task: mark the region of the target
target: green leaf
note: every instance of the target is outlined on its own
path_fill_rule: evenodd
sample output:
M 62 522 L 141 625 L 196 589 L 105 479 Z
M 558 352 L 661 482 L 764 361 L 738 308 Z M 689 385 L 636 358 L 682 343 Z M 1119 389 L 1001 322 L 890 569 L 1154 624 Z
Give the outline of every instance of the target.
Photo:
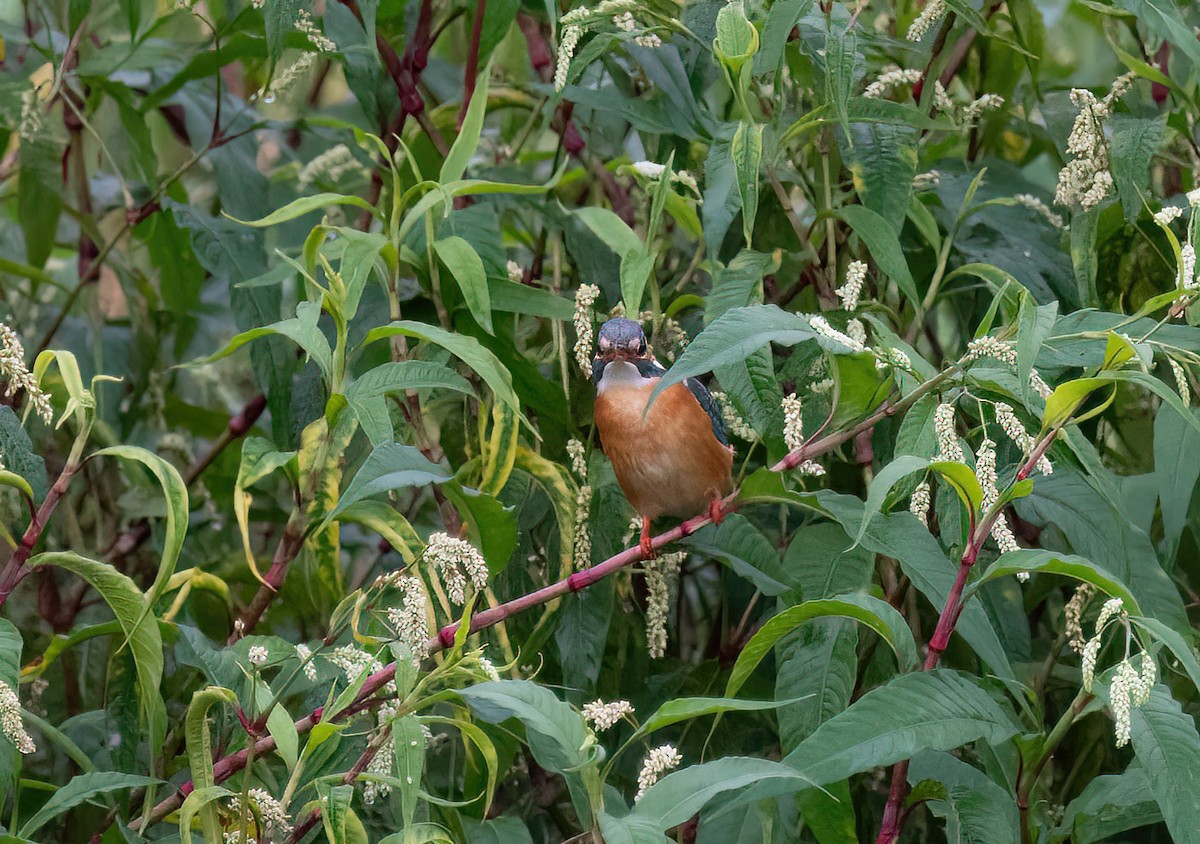
M 238 702 L 236 694 L 228 689 L 220 687 L 210 687 L 194 692 L 185 718 L 185 735 L 191 778 L 197 792 L 215 787 L 212 746 L 208 720 L 209 709 L 215 704 L 224 703 L 236 706 Z M 216 840 L 221 835 L 216 808 L 210 805 L 211 801 L 202 801 L 202 797 L 197 799 L 189 809 L 200 814 L 202 831 L 206 841 Z M 180 812 L 180 834 L 184 841 L 190 839 L 191 813 Z
M 884 123 L 857 124 L 851 128 L 854 144 L 847 154 L 847 162 L 862 205 L 877 214 L 898 237 L 909 209 L 913 178 L 916 174 L 917 160 L 916 129 Z
M 1149 195 L 1150 184 L 1149 171 L 1150 164 L 1161 143 L 1166 122 L 1166 115 L 1151 117 L 1138 117 L 1118 112 L 1111 117 L 1113 135 L 1110 146 L 1112 161 L 1112 174 L 1128 224 L 1134 224 L 1144 207 L 1144 196 Z
M 145 449 L 134 446 L 122 445 L 109 447 L 93 453 L 92 457 L 114 456 L 142 463 L 155 477 L 162 489 L 166 502 L 165 530 L 162 556 L 152 585 L 146 595 L 147 606 L 151 607 L 162 595 L 175 572 L 189 524 L 189 501 L 187 487 L 176 468 L 161 457 Z
M 1184 417 L 1170 409 L 1160 407 L 1155 417 L 1153 434 L 1154 474 L 1162 517 L 1164 538 L 1173 554 L 1187 524 L 1187 515 L 1197 480 L 1200 476 L 1200 432 L 1186 422 Z
M 731 142 L 730 154 L 735 167 L 737 182 L 741 200 L 744 239 L 747 249 L 751 246 L 755 221 L 758 208 L 759 174 L 762 155 L 763 135 L 764 126 L 760 124 L 753 124 L 743 121 L 738 124 Z M 735 3 L 731 3 L 721 11 L 731 8 Z M 740 9 L 741 4 L 738 0 L 736 4 Z
M 363 341 L 364 346 L 389 337 L 400 335 L 420 339 L 441 346 L 459 358 L 478 374 L 498 399 L 516 411 L 527 426 L 532 427 L 520 412 L 520 403 L 513 388 L 511 375 L 494 353 L 487 349 L 477 340 L 468 336 L 446 331 L 436 326 L 408 320 L 391 323 L 369 331 Z
M 876 632 L 894 651 L 902 671 L 912 671 L 918 663 L 911 631 L 903 617 L 890 604 L 866 594 L 846 594 L 834 598 L 810 600 L 783 611 L 766 622 L 744 647 L 731 672 L 725 691 L 726 697 L 734 697 L 758 665 L 781 639 L 801 625 L 815 618 L 840 617 L 852 619 L 864 624 Z
M 18 490 L 31 505 L 35 503 L 33 490 L 28 481 L 22 476 L 10 471 L 4 470 L 0 470 L 0 486 L 6 486 Z
M 1092 584 L 1110 596 L 1122 598 L 1127 611 L 1133 614 L 1140 614 L 1141 610 L 1137 601 L 1129 589 L 1116 577 L 1085 558 L 1038 549 L 1022 549 L 1002 554 L 987 570 L 983 576 L 968 586 L 964 593 L 964 599 L 974 594 L 987 582 L 1023 572 L 1034 572 L 1063 575 Z
M 385 363 L 371 369 L 359 376 L 346 391 L 347 400 L 351 406 L 369 399 L 410 390 L 433 389 L 450 389 L 476 398 L 476 392 L 468 380 L 450 368 L 438 363 L 419 360 L 405 360 Z
M 894 227 L 878 213 L 868 207 L 857 205 L 849 205 L 838 210 L 838 216 L 851 227 L 866 246 L 878 267 L 897 284 L 901 291 L 914 306 L 921 301 Z
M 36 502 L 40 502 L 45 496 L 49 486 L 44 459 L 34 451 L 33 443 L 23 427 L 20 419 L 10 406 L 0 404 L 0 451 L 8 471 L 20 475 L 30 487 L 30 497 Z
M 296 307 L 296 317 L 246 331 L 236 335 L 224 348 L 209 356 L 193 362 L 190 366 L 200 366 L 220 360 L 255 339 L 275 335 L 287 337 L 300 346 L 319 367 L 327 380 L 333 379 L 333 353 L 328 341 L 317 325 L 322 307 L 317 302 L 305 301 Z
M 660 378 L 651 395 L 651 402 L 669 386 L 710 371 L 722 365 L 742 360 L 758 349 L 772 342 L 790 346 L 814 337 L 815 333 L 807 321 L 797 315 L 788 313 L 772 304 L 730 309 L 710 324 L 690 343 L 665 375 Z
M 628 312 L 639 312 L 643 298 L 648 279 L 654 269 L 655 257 L 646 253 L 644 247 L 640 245 L 621 256 L 620 276 L 622 299 Z
M 581 716 L 567 704 L 557 699 L 552 692 L 530 681 L 518 680 L 503 680 L 479 684 L 457 692 L 480 720 L 496 724 L 513 717 L 524 724 L 530 749 L 538 763 L 551 772 L 562 773 L 580 768 L 591 759 L 592 753 L 587 747 L 588 734 Z
M 1196 800 L 1200 791 L 1200 738 L 1192 716 L 1184 712 L 1163 686 L 1159 685 L 1153 689 L 1149 702 L 1131 711 L 1131 728 L 1134 753 L 1148 775 L 1151 790 L 1161 810 L 1172 840 L 1178 842 L 1200 842 L 1200 803 Z
M 439 181 L 444 185 L 461 179 L 470 160 L 475 154 L 480 138 L 488 99 L 489 81 L 491 70 L 490 64 L 483 68 L 475 81 L 474 90 L 461 126 L 440 170 Z
M 239 220 L 228 215 L 230 219 L 243 225 L 258 228 L 267 227 L 290 221 L 329 206 L 348 205 L 367 211 L 378 218 L 379 214 L 376 208 L 358 196 L 333 193 L 319 193 L 299 198 L 263 218 L 251 221 Z
M 339 498 L 336 506 L 325 518 L 326 523 L 338 517 L 354 504 L 373 495 L 408 486 L 419 486 L 447 481 L 452 477 L 446 470 L 429 461 L 416 447 L 394 443 L 385 443 L 375 447 L 351 480 Z
M 405 829 L 411 827 L 413 823 L 421 788 L 426 756 L 426 740 L 421 728 L 421 722 L 413 715 L 407 715 L 392 721 L 392 740 L 396 763 L 397 776 L 401 784 L 401 806 Z
M 713 45 L 714 51 L 717 55 L 735 74 L 746 61 L 750 60 L 758 50 L 759 44 L 758 31 L 746 16 L 742 0 L 733 0 L 720 8 L 716 20 L 716 38 Z
M 22 825 L 20 832 L 21 838 L 27 838 L 47 823 L 70 809 L 83 803 L 94 797 L 123 789 L 153 786 L 163 782 L 157 778 L 111 771 L 100 771 L 80 774 L 70 779 L 67 784 L 55 790 L 48 801 Z
M 30 569 L 51 564 L 84 578 L 104 599 L 120 623 L 133 657 L 137 673 L 139 698 L 151 755 L 154 759 L 162 749 L 167 727 L 165 706 L 160 691 L 164 663 L 163 646 L 157 619 L 149 611 L 149 605 L 132 580 L 109 565 L 66 551 L 40 553 L 29 560 Z
M 1068 840 L 1082 844 L 1113 840 L 1114 836 L 1131 829 L 1162 822 L 1162 814 L 1151 791 L 1148 777 L 1141 767 L 1132 765 L 1120 775 L 1099 776 L 1089 781 L 1077 797 L 1065 807 L 1062 821 L 1051 840 Z
M 734 756 L 686 768 L 667 775 L 648 789 L 637 803 L 632 814 L 633 818 L 647 821 L 662 832 L 683 822 L 694 815 L 715 797 L 723 793 L 774 780 L 788 781 L 794 786 L 804 786 L 813 784 L 802 774 L 784 764 L 764 759 Z
M 472 315 L 482 328 L 490 334 L 494 334 L 490 296 L 487 278 L 483 263 L 478 254 L 470 243 L 461 237 L 452 236 L 434 241 L 434 250 L 453 276 L 463 294 L 464 299 Z
M 212 786 L 196 787 L 185 799 L 179 811 L 180 840 L 186 844 L 192 844 L 191 830 L 195 816 L 200 813 L 203 825 L 206 814 L 211 814 L 215 823 L 217 817 L 215 808 L 211 804 L 218 800 L 233 796 L 233 792 L 222 786 Z M 216 837 L 211 837 L 208 826 L 203 826 L 204 842 L 222 840 L 221 827 L 214 827 L 213 832 Z
M 954 580 L 957 561 L 951 561 L 927 528 L 908 511 L 875 517 L 860 544 L 867 550 L 897 559 L 904 573 L 938 612 L 944 607 Z M 956 630 L 991 668 L 994 673 L 1006 678 L 1013 678 L 1013 673 L 1005 651 L 992 624 L 978 601 L 964 603 Z M 857 531 L 861 524 L 863 504 L 857 497 L 822 490 L 816 497 L 820 507 L 838 521 L 848 532 Z
M 345 508 L 337 517 L 338 522 L 360 524 L 377 533 L 385 540 L 400 554 L 407 564 L 411 564 L 423 549 L 425 544 L 406 518 L 385 501 L 367 499 L 359 501 Z
M 1178 7 L 1172 0 L 1116 0 L 1116 6 L 1133 14 L 1158 38 L 1167 40 L 1185 55 L 1191 63 L 1194 71 L 1200 70 L 1200 47 L 1190 25 L 1184 20 Z
M 841 713 L 823 724 L 784 760 L 818 784 L 840 781 L 850 775 L 910 758 L 923 749 L 948 751 L 980 739 L 996 746 L 1020 731 L 1017 722 L 971 676 L 945 668 L 897 675 L 883 685 L 869 691 Z
M 694 697 L 690 698 L 678 698 L 664 702 L 651 716 L 644 721 L 627 741 L 626 746 L 631 744 L 651 733 L 671 725 L 707 715 L 735 712 L 760 711 L 776 708 L 796 702 L 795 700 L 778 700 L 750 701 L 727 697 L 723 698 Z
M 946 820 L 946 836 L 948 841 L 963 844 L 1008 844 L 1020 840 L 1020 819 L 1015 799 L 1010 790 L 1002 787 L 981 771 L 947 753 L 937 752 L 921 752 L 910 763 L 908 782 L 919 789 L 921 782 L 935 782 L 940 786 L 938 798 L 927 803 L 933 814 Z

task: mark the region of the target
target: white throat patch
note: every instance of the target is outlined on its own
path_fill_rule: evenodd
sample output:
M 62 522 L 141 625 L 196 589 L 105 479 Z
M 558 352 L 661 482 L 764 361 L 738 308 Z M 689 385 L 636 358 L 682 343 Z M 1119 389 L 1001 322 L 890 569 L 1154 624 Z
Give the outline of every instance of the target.
M 605 367 L 601 378 L 598 384 L 598 392 L 603 393 L 609 389 L 617 389 L 640 388 L 657 379 L 645 379 L 635 365 L 626 361 L 614 360 Z

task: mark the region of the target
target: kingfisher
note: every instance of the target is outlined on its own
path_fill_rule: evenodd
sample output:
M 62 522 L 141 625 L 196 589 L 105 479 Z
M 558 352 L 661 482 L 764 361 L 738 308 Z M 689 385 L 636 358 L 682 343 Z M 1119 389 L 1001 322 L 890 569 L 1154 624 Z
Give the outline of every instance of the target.
M 651 542 L 651 522 L 661 516 L 687 518 L 705 511 L 716 524 L 722 519 L 720 500 L 731 489 L 733 453 L 720 410 L 707 388 L 693 377 L 668 387 L 646 411 L 648 399 L 665 370 L 654 358 L 640 324 L 626 318 L 612 318 L 601 327 L 592 372 L 597 391 L 594 418 L 604 452 L 608 456 L 621 489 L 640 516 L 642 525 L 639 547 L 646 559 L 655 557 Z

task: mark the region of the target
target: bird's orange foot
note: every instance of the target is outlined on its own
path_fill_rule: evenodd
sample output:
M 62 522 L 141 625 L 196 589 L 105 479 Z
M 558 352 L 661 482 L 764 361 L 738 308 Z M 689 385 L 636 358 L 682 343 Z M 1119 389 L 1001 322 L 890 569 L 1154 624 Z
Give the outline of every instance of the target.
M 639 543 L 639 547 L 644 559 L 649 560 L 654 559 L 656 555 L 651 542 L 651 520 L 647 518 L 643 517 L 642 522 L 642 529 Z
M 720 525 L 726 515 L 723 510 L 721 504 L 721 499 L 715 496 L 710 502 L 708 510 L 708 516 L 713 525 Z

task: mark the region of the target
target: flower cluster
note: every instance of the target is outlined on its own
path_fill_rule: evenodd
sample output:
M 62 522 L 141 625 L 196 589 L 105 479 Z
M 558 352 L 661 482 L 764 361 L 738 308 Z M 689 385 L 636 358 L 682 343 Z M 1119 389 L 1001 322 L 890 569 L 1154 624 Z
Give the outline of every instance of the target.
M 983 493 L 982 508 L 985 513 L 993 508 L 999 499 L 998 479 L 996 465 L 996 445 L 991 439 L 984 439 L 980 446 L 976 461 L 976 472 Z M 996 513 L 990 534 L 1002 553 L 1020 550 L 1004 513 Z M 1024 577 L 1018 576 L 1022 580 L 1028 579 L 1026 573 Z
M 5 396 L 11 397 L 21 390 L 25 391 L 37 415 L 48 425 L 52 420 L 53 412 L 50 402 L 50 396 L 40 388 L 36 378 L 26 365 L 23 346 L 16 332 L 6 324 L 0 322 L 0 380 L 7 382 Z
M 625 716 L 634 713 L 634 707 L 626 700 L 620 700 L 607 703 L 599 699 L 584 706 L 582 712 L 584 719 L 591 724 L 592 728 L 597 731 L 605 731 L 621 720 Z
M 867 334 L 866 329 L 862 321 L 856 318 L 851 318 L 847 323 L 845 334 L 858 344 L 865 348 L 867 340 Z
M 910 372 L 914 371 L 910 357 L 902 350 L 891 346 L 887 346 L 882 348 L 872 349 L 876 357 L 875 364 L 876 368 L 882 370 L 890 368 L 898 368 Z
M 740 439 L 753 442 L 758 439 L 758 434 L 739 413 L 725 393 L 718 391 L 712 391 L 711 395 L 720 407 L 723 419 L 729 432 Z
M 590 566 L 592 545 L 590 531 L 590 514 L 593 491 L 588 481 L 588 468 L 584 444 L 576 439 L 569 439 L 566 448 L 571 461 L 573 471 L 579 479 L 580 483 L 576 498 L 573 551 L 573 557 L 577 570 Z
M 345 645 L 337 648 L 328 655 L 329 661 L 342 670 L 348 682 L 354 683 L 364 671 L 372 674 L 383 670 L 383 663 L 373 656 L 352 645 Z M 395 695 L 397 690 L 394 680 L 383 687 L 383 693 L 390 695 Z
M 691 340 L 686 332 L 677 320 L 671 317 L 665 317 L 656 333 L 655 340 L 655 346 L 659 347 L 668 362 L 674 362 L 676 354 L 683 351 Z
M 657 180 L 661 178 L 666 169 L 665 165 L 645 160 L 641 160 L 630 165 L 637 174 L 649 180 Z M 698 183 L 692 174 L 684 170 L 672 170 L 671 177 L 672 183 L 685 186 L 698 196 L 700 193 Z
M 927 172 L 918 174 L 914 177 L 912 187 L 915 192 L 921 192 L 935 189 L 940 186 L 940 172 L 937 170 L 931 170 Z
M 507 262 L 506 269 L 508 280 L 513 283 L 522 283 L 524 276 L 524 272 L 518 263 L 510 259 Z
M 414 667 L 419 667 L 421 660 L 429 653 L 429 601 L 422 582 L 417 576 L 402 576 L 397 582 L 396 587 L 402 592 L 403 598 L 401 605 L 387 608 L 387 621 L 397 641 L 408 647 Z
M 1081 583 L 1076 589 L 1064 608 L 1064 630 L 1069 646 L 1077 653 L 1083 654 L 1086 643 L 1083 633 L 1082 620 L 1083 612 L 1095 591 L 1095 587 L 1089 583 Z
M 855 352 L 860 352 L 865 350 L 864 343 L 832 327 L 824 316 L 816 315 L 809 318 L 810 325 L 819 335 L 836 342 Z
M 961 117 L 963 123 L 972 124 L 977 122 L 984 113 L 1001 109 L 1004 105 L 1005 101 L 1004 97 L 993 93 L 986 93 L 964 106 Z
M 561 30 L 554 81 L 555 91 L 561 91 L 566 84 L 572 59 L 582 36 L 586 31 L 605 24 L 612 24 L 619 32 L 632 33 L 642 30 L 633 40 L 639 46 L 651 48 L 662 45 L 661 38 L 640 25 L 634 13 L 644 12 L 644 7 L 633 0 L 604 0 L 594 7 L 584 5 L 571 10 L 559 19 Z
M 661 658 L 665 653 L 667 638 L 667 620 L 669 612 L 671 589 L 678 577 L 687 552 L 678 551 L 660 555 L 657 559 L 645 562 L 644 567 L 648 590 L 646 622 L 647 651 L 652 658 Z
M 1065 225 L 1062 216 L 1053 211 L 1044 201 L 1028 193 L 1022 193 L 1014 196 L 1013 199 L 1020 205 L 1041 215 L 1053 226 L 1058 229 L 1062 229 Z
M 281 841 L 290 836 L 293 830 L 290 817 L 286 812 L 282 804 L 263 788 L 250 788 L 247 795 L 261 823 L 262 830 L 269 841 Z M 233 814 L 240 816 L 242 812 L 240 796 L 230 797 L 229 808 Z M 233 835 L 233 841 L 250 841 L 239 832 L 225 834 L 226 842 L 230 841 Z
M 885 69 L 883 73 L 863 91 L 863 96 L 867 98 L 882 98 L 887 96 L 897 87 L 917 84 L 923 79 L 923 72 L 919 69 L 903 69 L 892 66 Z
M 1036 441 L 1016 416 L 1011 406 L 1003 402 L 996 402 L 995 407 L 996 420 L 1009 438 L 1026 454 L 1031 454 L 1036 446 Z M 1053 467 L 1048 457 L 1044 453 L 1039 456 L 1037 463 L 1037 468 L 1043 475 L 1049 475 L 1053 473 Z
M 565 87 L 570 67 L 570 63 L 583 33 L 582 27 L 575 25 L 564 26 L 561 35 L 558 50 L 554 82 L 555 91 L 560 91 Z
M 930 486 L 927 480 L 922 480 L 914 490 L 910 498 L 909 508 L 911 513 L 923 524 L 928 526 L 928 518 L 931 502 L 931 491 Z
M 953 405 L 945 402 L 939 404 L 935 411 L 934 425 L 938 448 L 938 461 L 965 463 L 964 455 L 955 426 L 955 413 Z
M 915 42 L 921 41 L 932 27 L 947 14 L 947 6 L 945 0 L 927 0 L 925 7 L 920 14 L 911 24 L 906 35 L 907 40 Z
M 495 666 L 490 659 L 481 656 L 478 661 L 480 668 L 490 681 L 494 682 L 498 682 L 501 678 L 499 673 Z
M 264 102 L 270 103 L 287 92 L 297 81 L 308 73 L 314 65 L 316 53 L 304 52 L 293 62 L 272 78 L 269 85 L 260 93 Z
M 647 790 L 656 783 L 663 773 L 677 767 L 682 761 L 682 756 L 673 745 L 667 744 L 651 750 L 644 760 L 638 779 L 638 790 L 635 798 L 635 802 L 641 799 Z
M 794 393 L 782 398 L 782 407 L 784 415 L 784 440 L 789 451 L 799 450 L 803 445 L 804 441 L 802 411 L 802 402 Z
M 0 729 L 21 754 L 26 755 L 35 752 L 36 746 L 25 728 L 21 713 L 21 706 L 18 696 L 12 687 L 0 679 Z
M 990 336 L 984 336 L 973 340 L 968 343 L 968 359 L 974 361 L 985 357 L 997 359 L 1011 366 L 1017 366 L 1017 353 L 1012 344 Z
M 336 184 L 345 181 L 348 175 L 366 176 L 366 169 L 353 155 L 349 148 L 344 144 L 338 144 L 322 153 L 310 161 L 299 173 L 297 179 L 300 186 L 309 186 L 320 180 Z
M 1180 284 L 1184 290 L 1194 290 L 1200 286 L 1200 280 L 1196 275 L 1196 254 L 1194 246 L 1189 242 L 1184 245 L 1181 251 Z
M 1191 393 L 1188 374 L 1184 366 L 1173 358 L 1168 358 L 1168 362 L 1170 366 L 1177 385 L 1178 391 L 1184 404 L 1190 405 L 1191 401 Z
M 302 664 L 303 668 L 303 672 L 310 681 L 316 681 L 317 677 L 317 670 L 315 664 L 312 659 L 313 653 L 311 649 L 305 644 L 297 644 L 295 647 L 296 657 Z
M 42 129 L 42 112 L 39 100 L 39 88 L 31 87 L 23 92 L 21 98 L 21 111 L 18 132 L 20 138 L 24 141 L 32 141 Z
M 996 359 L 1010 366 L 1017 366 L 1017 352 L 1011 343 L 987 336 L 971 340 L 968 345 L 967 361 L 976 361 L 982 358 L 989 358 Z M 1045 400 L 1053 392 L 1037 370 L 1031 368 L 1029 379 L 1029 386 Z
M 1154 214 L 1153 218 L 1156 223 L 1163 227 L 1168 227 L 1173 222 L 1183 215 L 1183 208 L 1176 206 L 1166 206 Z
M 1111 115 L 1113 104 L 1129 89 L 1133 76 L 1126 74 L 1116 80 L 1108 94 L 1101 100 L 1086 89 L 1072 89 L 1071 100 L 1078 111 L 1067 145 L 1067 154 L 1073 157 L 1060 172 L 1055 201 L 1058 205 L 1078 207 L 1085 211 L 1095 208 L 1112 190 L 1114 183 L 1109 168 L 1110 158 L 1104 135 L 1104 121 Z
M 592 307 L 600 292 L 598 285 L 581 284 L 575 294 L 574 324 L 576 339 L 574 350 L 575 359 L 581 370 L 590 373 L 593 354 L 594 330 Z
M 383 739 L 366 767 L 366 773 L 380 777 L 394 777 L 395 757 L 394 742 Z M 363 803 L 371 806 L 379 797 L 387 797 L 393 788 L 389 782 L 369 779 L 364 783 L 363 796 Z M 395 716 L 397 711 L 394 704 L 388 703 L 380 707 L 377 714 L 377 731 L 372 738 L 372 742 L 376 742 L 380 736 L 380 732 L 387 729 L 390 722 Z
M 294 26 L 297 31 L 306 36 L 316 50 L 323 53 L 335 52 L 338 46 L 330 39 L 323 34 L 307 10 L 299 9 L 295 12 L 297 16 Z
M 1103 605 L 1095 623 L 1094 636 L 1083 647 L 1081 662 L 1083 689 L 1090 692 L 1094 682 L 1097 660 L 1104 632 L 1109 623 L 1115 621 L 1123 626 L 1126 632 L 1124 657 L 1116 668 L 1109 685 L 1109 707 L 1114 721 L 1115 745 L 1120 748 L 1129 742 L 1131 730 L 1130 709 L 1140 707 L 1148 702 L 1151 691 L 1157 680 L 1157 665 L 1153 658 L 1143 649 L 1140 659 L 1140 670 L 1135 668 L 1130 653 L 1130 644 L 1133 639 L 1129 618 L 1121 598 L 1111 598 Z
M 468 579 L 476 591 L 481 590 L 487 585 L 489 574 L 486 562 L 478 550 L 467 541 L 453 537 L 443 532 L 436 532 L 430 536 L 425 552 L 425 560 L 433 565 L 440 575 L 445 586 L 448 597 L 456 604 L 464 604 L 466 599 L 466 586 Z
M 848 311 L 853 311 L 857 309 L 860 297 L 866 278 L 868 267 L 863 261 L 851 261 L 847 267 L 843 286 L 835 292 L 843 302 L 843 307 Z
M 261 667 L 267 663 L 269 656 L 268 650 L 265 646 L 257 645 L 249 647 L 248 654 L 248 660 L 253 665 Z

